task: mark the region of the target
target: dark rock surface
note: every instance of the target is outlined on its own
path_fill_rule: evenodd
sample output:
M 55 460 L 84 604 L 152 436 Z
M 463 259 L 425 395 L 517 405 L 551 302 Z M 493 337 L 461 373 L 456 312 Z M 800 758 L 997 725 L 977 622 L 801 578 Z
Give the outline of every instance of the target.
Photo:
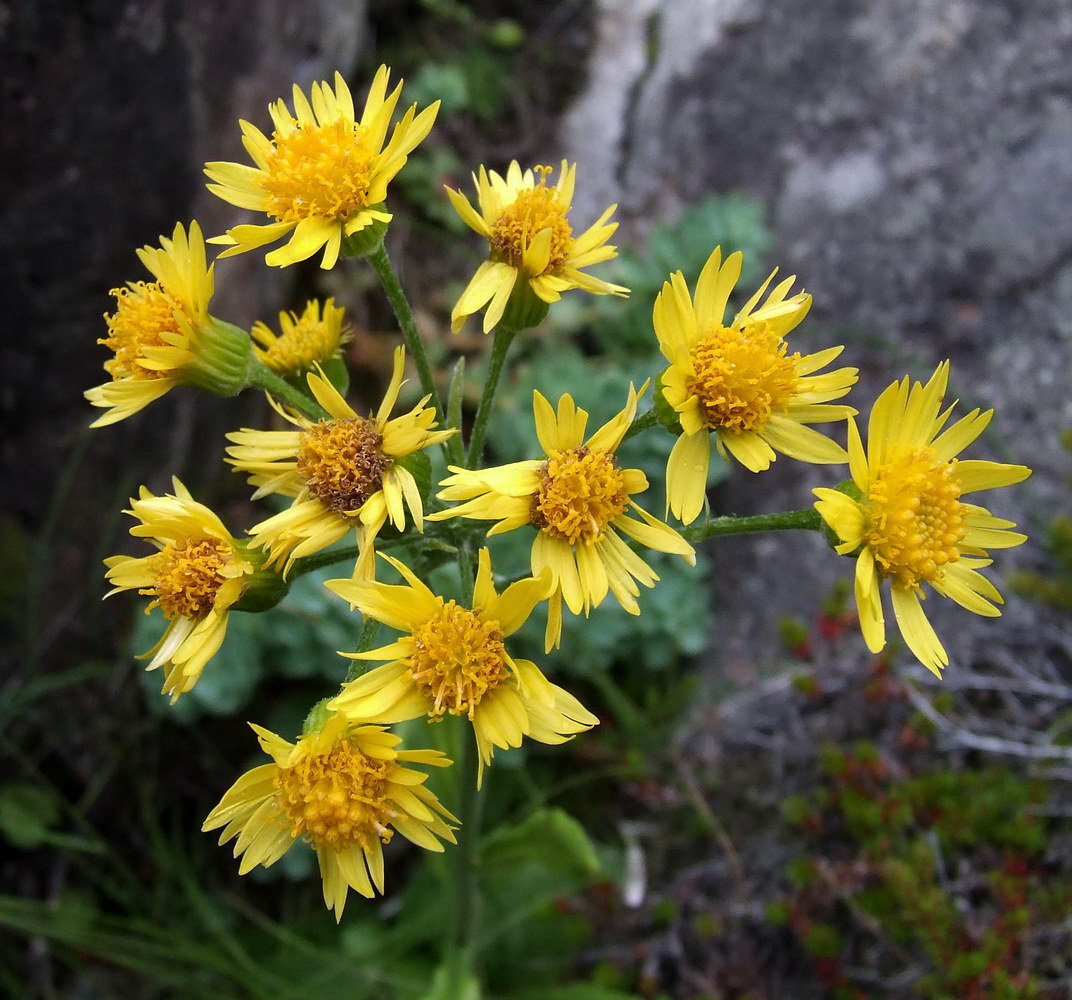
M 565 116 L 562 136 L 566 154 L 584 164 L 583 212 L 617 200 L 628 223 L 622 240 L 713 192 L 744 191 L 769 204 L 776 245 L 770 261 L 797 275 L 815 297 L 815 308 L 798 333 L 802 347 L 840 341 L 864 377 L 853 398 L 864 413 L 881 387 L 906 372 L 923 377 L 944 357 L 953 361 L 952 391 L 968 406 L 995 407 L 996 419 L 972 456 L 1026 463 L 1037 470 L 1027 485 L 993 494 L 994 512 L 1020 520 L 1035 537 L 1024 549 L 998 555 L 998 570 L 1044 559 L 1037 540 L 1048 517 L 1068 508 L 1069 455 L 1058 446 L 1058 433 L 1072 425 L 1072 210 L 1072 8 L 1060 0 L 980 3 L 954 0 L 834 0 L 805 5 L 785 0 L 679 0 L 666 2 L 603 2 L 589 87 Z M 777 657 L 776 617 L 810 606 L 848 566 L 801 540 L 767 537 L 717 547 L 725 612 L 715 644 L 720 663 Z M 722 510 L 744 512 L 805 505 L 809 487 L 829 476 L 783 459 L 761 479 L 739 472 L 717 501 Z M 954 656 L 963 631 L 983 628 L 997 640 L 1003 626 L 955 609 L 952 617 L 935 609 Z M 1037 611 L 1015 596 L 1006 612 L 1024 621 Z
M 0 496 L 6 539 L 19 532 L 38 543 L 55 499 L 53 531 L 42 552 L 49 565 L 42 586 L 57 596 L 57 629 L 69 622 L 87 591 L 99 592 L 99 546 L 113 544 L 120 506 L 139 481 L 166 488 L 171 469 L 182 469 L 195 482 L 220 460 L 222 408 L 191 393 L 175 392 L 138 418 L 88 435 L 85 429 L 94 415 L 81 393 L 103 380 L 102 314 L 115 306 L 108 289 L 146 276 L 133 251 L 195 217 L 209 236 L 236 220 L 238 212 L 205 192 L 201 170 L 204 160 L 240 157 L 239 116 L 265 123 L 268 102 L 288 93 L 293 80 L 303 84 L 355 66 L 363 31 L 365 4 L 351 0 L 316 0 L 301 5 L 242 0 L 220 4 L 184 4 L 168 0 L 84 3 L 37 0 L 32 3 L 0 3 L 3 128 L 0 132 L 0 249 L 6 292 L 0 356 L 0 418 L 4 426 Z M 213 312 L 243 324 L 269 314 L 286 293 L 286 283 L 250 255 L 218 265 Z

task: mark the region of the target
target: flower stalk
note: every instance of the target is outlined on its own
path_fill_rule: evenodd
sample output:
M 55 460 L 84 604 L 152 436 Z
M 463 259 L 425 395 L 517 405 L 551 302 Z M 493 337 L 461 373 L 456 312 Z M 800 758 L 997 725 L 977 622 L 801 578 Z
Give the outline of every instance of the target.
M 423 393 L 430 396 L 438 414 L 445 416 L 446 412 L 439 397 L 438 390 L 423 342 L 420 336 L 407 298 L 401 286 L 382 239 L 379 244 L 366 255 L 377 275 L 394 313 L 407 347 L 416 365 Z
M 484 388 L 475 418 L 469 444 L 467 459 L 469 469 L 475 468 L 479 462 L 481 457 L 494 398 L 508 351 L 517 331 L 509 327 L 501 325 L 496 328 Z
M 693 543 L 714 537 L 738 534 L 783 530 L 804 530 L 817 531 L 821 530 L 822 521 L 814 507 L 796 510 L 761 515 L 745 516 L 741 517 L 729 515 L 713 518 L 705 523 L 684 528 L 680 533 L 684 538 Z
M 633 422 L 623 436 L 623 441 L 628 440 L 634 436 L 659 424 L 659 416 L 656 408 L 654 406 L 644 413 L 635 418 Z
M 316 421 L 327 418 L 328 414 L 313 400 L 275 373 L 251 354 L 249 361 L 248 374 L 249 386 L 262 389 L 306 418 Z

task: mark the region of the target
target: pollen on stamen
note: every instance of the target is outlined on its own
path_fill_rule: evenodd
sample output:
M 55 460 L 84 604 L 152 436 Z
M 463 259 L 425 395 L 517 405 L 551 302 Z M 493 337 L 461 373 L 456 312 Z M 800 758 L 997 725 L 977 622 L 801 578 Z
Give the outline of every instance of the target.
M 329 421 L 321 421 L 303 433 L 297 459 L 297 471 L 304 479 L 309 492 L 336 513 L 345 514 L 355 512 L 382 487 L 382 478 L 393 462 L 384 452 L 382 437 L 367 419 L 356 417 Z
M 546 166 L 534 168 L 541 178 L 536 186 L 520 191 L 512 203 L 505 206 L 491 228 L 489 239 L 493 252 L 499 259 L 516 268 L 522 268 L 525 252 L 536 235 L 546 229 L 552 230 L 549 262 L 540 274 L 551 274 L 568 259 L 573 248 L 572 228 L 567 219 L 568 208 L 557 200 L 557 189 L 547 187 L 546 181 L 553 168 Z
M 927 447 L 914 450 L 879 468 L 873 478 L 867 501 L 866 543 L 873 553 L 880 573 L 902 586 L 918 590 L 921 582 L 940 580 L 946 566 L 960 559 L 959 546 L 966 534 L 965 517 L 969 508 L 959 500 L 961 490 L 952 464 L 936 464 L 933 449 Z
M 293 222 L 312 217 L 346 219 L 359 209 L 367 206 L 367 195 L 372 179 L 375 154 L 369 145 L 365 129 L 360 124 L 342 120 L 323 125 L 298 124 L 288 135 L 273 133 L 272 150 L 257 182 L 269 198 L 265 211 L 280 222 Z
M 574 544 L 592 544 L 600 539 L 609 523 L 625 511 L 629 501 L 623 474 L 609 453 L 582 448 L 558 450 L 549 455 L 539 488 L 533 498 L 531 517 L 533 524 L 540 530 Z
M 140 591 L 143 595 L 153 597 L 150 608 L 159 606 L 167 618 L 184 617 L 200 622 L 213 608 L 217 592 L 228 578 L 224 571 L 226 564 L 234 554 L 230 545 L 218 539 L 206 538 L 192 538 L 176 544 L 169 544 L 153 557 L 155 580 L 152 587 Z
M 505 650 L 498 622 L 481 620 L 474 612 L 459 606 L 452 600 L 443 605 L 434 616 L 413 632 L 414 651 L 409 660 L 409 669 L 418 690 L 431 704 L 430 715 L 440 716 L 446 713 L 472 718 L 477 707 L 486 694 L 501 685 L 508 677 Z
M 396 815 L 387 798 L 389 773 L 394 765 L 389 761 L 375 759 L 364 753 L 354 741 L 343 739 L 324 753 L 306 755 L 290 766 L 281 766 L 276 776 L 277 802 L 290 825 L 293 838 L 304 837 L 317 849 L 328 847 L 340 851 L 353 846 L 368 847 L 377 839 L 387 843 L 394 833 L 385 825 Z
M 699 400 L 705 426 L 734 432 L 761 431 L 775 414 L 785 411 L 792 400 L 798 381 L 796 366 L 801 357 L 799 353 L 788 355 L 786 342 L 759 323 L 747 326 L 743 329 L 720 327 L 707 331 L 692 351 L 691 359 L 695 374 L 687 383 L 689 389 Z
M 115 357 L 104 364 L 104 368 L 114 378 L 132 376 L 142 379 L 155 379 L 165 377 L 169 372 L 144 367 L 140 362 L 146 347 L 165 346 L 164 334 L 180 334 L 181 329 L 175 313 L 183 308 L 165 292 L 159 283 L 136 282 L 133 286 L 114 289 L 109 293 L 116 297 L 117 305 L 115 313 L 105 315 L 109 335 L 97 341 L 115 352 Z

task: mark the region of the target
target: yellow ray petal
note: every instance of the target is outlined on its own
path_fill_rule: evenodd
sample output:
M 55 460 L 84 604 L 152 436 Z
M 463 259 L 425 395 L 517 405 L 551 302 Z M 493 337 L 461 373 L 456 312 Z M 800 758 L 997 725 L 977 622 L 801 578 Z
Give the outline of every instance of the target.
M 954 475 L 964 493 L 1013 485 L 1023 481 L 1031 475 L 1032 470 L 1024 466 L 976 460 L 956 461 L 954 468 Z
M 696 288 L 695 311 L 701 326 L 722 325 L 728 299 L 739 279 L 744 255 L 738 250 L 727 257 L 724 263 L 720 264 L 720 248 L 716 247 L 708 260 L 699 277 Z
M 684 524 L 691 524 L 699 515 L 704 507 L 711 452 L 710 437 L 705 431 L 697 434 L 683 434 L 677 439 L 668 459 L 666 473 L 667 510 L 673 513 Z
M 861 631 L 869 650 L 874 653 L 880 652 L 885 646 L 885 626 L 878 575 L 869 551 L 865 548 L 858 559 L 854 586 Z
M 737 433 L 729 432 L 719 428 L 716 433 L 718 441 L 743 465 L 752 472 L 762 472 L 769 468 L 775 457 L 775 452 L 759 435 L 751 431 Z
M 800 424 L 786 417 L 773 416 L 759 435 L 775 449 L 793 458 L 815 464 L 844 464 L 850 460 L 847 451 L 838 444 L 818 431 L 808 426 Z
M 948 665 L 948 657 L 943 647 L 922 608 L 919 596 L 912 589 L 893 586 L 891 590 L 894 610 L 900 632 L 909 648 L 921 663 L 940 678 L 942 668 Z

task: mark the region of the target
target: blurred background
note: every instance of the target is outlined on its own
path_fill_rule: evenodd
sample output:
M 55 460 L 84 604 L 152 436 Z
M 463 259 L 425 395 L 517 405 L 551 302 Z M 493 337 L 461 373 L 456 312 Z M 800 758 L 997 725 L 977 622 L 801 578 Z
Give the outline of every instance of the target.
M 84 390 L 101 382 L 109 288 L 143 277 L 133 251 L 193 217 L 214 234 L 243 218 L 203 189 L 205 160 L 244 160 L 237 119 L 266 127 L 268 102 L 341 70 L 359 99 L 381 61 L 407 80 L 403 102 L 444 102 L 435 130 L 392 186 L 389 245 L 435 361 L 465 355 L 476 386 L 487 341 L 472 328 L 450 340 L 448 312 L 482 253 L 441 195 L 443 184 L 468 190 L 474 168 L 577 160 L 576 227 L 618 202 L 620 258 L 599 273 L 634 289 L 628 303 L 565 299 L 538 335 L 520 339 L 492 438 L 498 462 L 527 455 L 531 390 L 575 393 L 598 420 L 620 408 L 623 382 L 658 372 L 650 305 L 672 269 L 693 281 L 714 245 L 746 251 L 746 293 L 775 266 L 797 276 L 816 304 L 795 338 L 803 352 L 841 342 L 862 376 L 852 400 L 862 411 L 894 379 L 952 360 L 951 395 L 997 414 L 972 456 L 1031 465 L 1035 476 L 992 502 L 1032 537 L 995 567 L 1008 608 L 997 622 L 927 604 L 954 663 L 939 686 L 895 644 L 875 658 L 861 644 L 847 587 L 851 567 L 816 537 L 790 533 L 709 543 L 698 576 L 666 562 L 638 620 L 606 608 L 565 635 L 563 656 L 546 661 L 605 721 L 566 748 L 505 755 L 491 790 L 482 862 L 489 996 L 551 1000 L 1072 996 L 1072 796 L 1072 454 L 1072 9 L 1066 0 L 668 0 L 436 0 L 183 3 L 167 0 L 1 3 L 0 251 L 8 292 L 0 354 L 3 470 L 0 480 L 0 842 L 0 994 L 21 997 L 425 997 L 443 925 L 434 868 L 399 849 L 384 902 L 352 900 L 340 928 L 325 914 L 308 854 L 239 882 L 230 853 L 197 831 L 204 814 L 253 757 L 247 718 L 293 736 L 307 706 L 340 680 L 336 650 L 355 646 L 359 625 L 308 577 L 273 614 L 236 617 L 223 652 L 174 712 L 134 659 L 160 632 L 128 596 L 103 604 L 102 557 L 133 548 L 121 510 L 140 484 L 162 492 L 176 473 L 236 531 L 264 516 L 223 463 L 224 432 L 268 418 L 262 399 L 216 400 L 177 390 L 130 420 L 91 434 Z M 244 326 L 332 294 L 353 323 L 351 395 L 368 407 L 383 387 L 396 327 L 371 273 L 351 262 L 326 275 L 312 262 L 276 272 L 255 252 L 219 263 L 213 313 Z M 717 470 L 710 495 L 716 514 L 803 507 L 830 472 L 782 459 L 764 476 Z M 657 478 L 668 449 L 643 437 L 628 458 Z

